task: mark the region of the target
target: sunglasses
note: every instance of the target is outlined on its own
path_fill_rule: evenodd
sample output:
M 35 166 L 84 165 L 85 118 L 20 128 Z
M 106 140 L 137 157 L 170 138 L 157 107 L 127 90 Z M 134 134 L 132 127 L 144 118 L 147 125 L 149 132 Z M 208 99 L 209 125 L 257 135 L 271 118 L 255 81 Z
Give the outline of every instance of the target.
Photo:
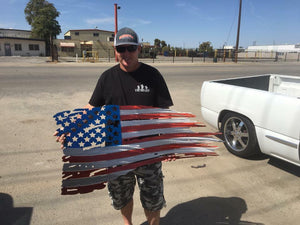
M 131 45 L 127 46 L 116 46 L 116 49 L 118 53 L 124 53 L 126 50 L 126 48 L 128 52 L 135 52 L 137 50 L 138 46 L 136 45 Z

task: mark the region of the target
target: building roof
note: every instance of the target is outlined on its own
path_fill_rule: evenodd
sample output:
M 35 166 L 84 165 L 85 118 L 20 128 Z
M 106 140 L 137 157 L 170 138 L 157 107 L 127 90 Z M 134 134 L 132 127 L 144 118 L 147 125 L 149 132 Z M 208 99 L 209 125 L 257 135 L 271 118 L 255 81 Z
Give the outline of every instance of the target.
M 96 31 L 101 32 L 105 32 L 114 33 L 114 31 L 109 31 L 97 29 L 73 29 L 71 30 L 67 30 L 69 31 L 65 32 L 65 34 L 71 31 L 74 31 L 72 32 L 77 31 L 88 31 L 93 32 L 91 31 L 96 32 L 98 32 Z
M 27 32 L 31 32 L 31 30 L 24 30 L 18 29 L 4 28 L 0 28 L 0 30 L 14 31 L 18 31 Z
M 16 37 L 10 37 L 6 36 L 4 37 L 0 36 L 0 39 L 13 39 L 22 40 L 26 40 L 39 41 L 44 42 L 46 41 L 42 39 L 30 38 Z

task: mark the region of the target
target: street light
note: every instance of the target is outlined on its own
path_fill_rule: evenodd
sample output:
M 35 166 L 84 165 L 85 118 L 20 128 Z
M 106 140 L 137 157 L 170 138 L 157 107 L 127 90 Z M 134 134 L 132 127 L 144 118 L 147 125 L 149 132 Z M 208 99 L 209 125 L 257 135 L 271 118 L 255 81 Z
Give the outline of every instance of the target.
M 114 4 L 114 8 L 115 18 L 115 36 L 118 30 L 118 19 L 117 10 L 121 8 L 121 7 L 116 4 Z

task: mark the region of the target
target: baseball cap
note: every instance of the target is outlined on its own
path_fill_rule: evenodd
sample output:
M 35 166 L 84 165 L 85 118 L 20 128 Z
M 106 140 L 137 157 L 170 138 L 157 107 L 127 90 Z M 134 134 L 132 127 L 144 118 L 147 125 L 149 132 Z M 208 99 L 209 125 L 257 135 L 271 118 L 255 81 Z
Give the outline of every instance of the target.
M 139 45 L 138 34 L 137 36 L 136 32 L 129 28 L 125 27 L 121 29 L 120 29 L 117 33 L 114 40 L 114 46 L 125 45 Z

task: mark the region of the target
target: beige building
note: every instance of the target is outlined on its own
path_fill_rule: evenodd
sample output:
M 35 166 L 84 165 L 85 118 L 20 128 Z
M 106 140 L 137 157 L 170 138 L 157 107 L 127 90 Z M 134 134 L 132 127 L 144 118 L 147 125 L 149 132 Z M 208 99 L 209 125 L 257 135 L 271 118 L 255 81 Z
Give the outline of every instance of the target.
M 101 58 L 110 58 L 114 57 L 113 40 L 114 42 L 114 32 L 96 29 L 83 29 L 79 30 L 71 30 L 67 31 L 64 35 L 64 39 L 57 39 L 53 41 L 57 47 L 58 52 L 58 56 L 64 57 L 65 56 L 77 56 L 81 57 L 85 54 L 88 56 L 96 55 Z
M 43 40 L 30 38 L 31 36 L 31 31 L 26 30 L 8 29 L 1 29 L 0 27 L 0 56 L 45 56 L 45 41 Z

